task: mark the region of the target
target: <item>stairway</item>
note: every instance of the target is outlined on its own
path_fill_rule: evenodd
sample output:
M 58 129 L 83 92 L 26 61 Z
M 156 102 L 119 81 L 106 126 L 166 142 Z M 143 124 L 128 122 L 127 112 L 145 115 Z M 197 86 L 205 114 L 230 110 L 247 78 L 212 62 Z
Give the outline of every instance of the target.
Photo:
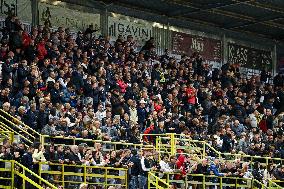
M 36 131 L 19 120 L 12 116 L 6 112 L 4 110 L 0 109 L 0 130 L 14 132 L 14 141 L 17 142 L 23 142 L 28 146 L 32 144 L 37 141 L 39 142 L 40 141 L 40 137 L 41 135 Z
M 33 172 L 16 161 L 12 160 L 1 160 L 0 156 L 0 188 L 18 189 L 19 188 L 28 189 L 33 188 L 46 189 L 41 185 L 43 185 L 52 189 L 58 189 L 54 185 L 44 179 Z M 22 142 L 28 147 L 34 143 L 34 142 L 39 141 L 41 135 L 28 126 L 4 111 L 4 110 L 0 109 L 0 144 L 4 144 L 8 139 L 10 143 L 17 142 Z M 39 181 L 39 183 L 36 182 Z

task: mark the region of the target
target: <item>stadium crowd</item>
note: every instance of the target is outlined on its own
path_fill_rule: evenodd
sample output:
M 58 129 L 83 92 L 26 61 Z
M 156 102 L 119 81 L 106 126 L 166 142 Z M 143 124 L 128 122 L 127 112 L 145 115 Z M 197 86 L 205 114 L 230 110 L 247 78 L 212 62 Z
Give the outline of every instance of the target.
M 171 57 L 168 50 L 161 56 L 156 55 L 154 38 L 149 39 L 141 49 L 137 49 L 134 39 L 130 34 L 125 40 L 120 36 L 115 42 L 106 37 L 98 36 L 91 26 L 84 32 L 79 31 L 74 40 L 69 29 L 60 27 L 56 30 L 43 26 L 33 27 L 30 33 L 24 30 L 20 20 L 10 15 L 5 21 L 5 27 L 2 32 L 0 59 L 2 66 L 0 93 L 0 104 L 4 110 L 42 134 L 52 136 L 61 136 L 110 141 L 125 141 L 138 144 L 142 140 L 146 143 L 155 144 L 154 137 L 140 138 L 140 134 L 156 134 L 171 133 L 184 134 L 191 139 L 208 141 L 215 149 L 224 152 L 284 158 L 283 132 L 284 110 L 284 73 L 279 73 L 274 77 L 264 69 L 260 75 L 247 76 L 239 72 L 239 65 L 227 63 L 219 69 L 214 69 L 203 61 L 202 57 L 197 53 L 182 56 L 181 61 Z M 246 164 L 236 162 L 231 163 L 224 161 L 220 164 L 219 160 L 204 159 L 200 162 L 187 155 L 169 157 L 164 155 L 161 162 L 157 159 L 149 160 L 156 152 L 144 151 L 139 155 L 135 150 L 129 149 L 110 152 L 100 152 L 83 147 L 85 151 L 79 152 L 76 146 L 69 148 L 31 146 L 27 151 L 22 143 L 13 145 L 8 143 L 2 146 L 1 159 L 17 159 L 33 171 L 40 151 L 40 158 L 50 162 L 88 164 L 104 166 L 130 167 L 130 188 L 146 188 L 148 170 L 156 170 L 181 172 L 178 177 L 190 173 L 214 174 L 219 176 L 232 175 L 250 178 L 262 179 L 265 174 L 267 178 L 284 179 L 284 167 L 273 164 L 267 168 L 262 168 L 257 161 L 251 171 Z

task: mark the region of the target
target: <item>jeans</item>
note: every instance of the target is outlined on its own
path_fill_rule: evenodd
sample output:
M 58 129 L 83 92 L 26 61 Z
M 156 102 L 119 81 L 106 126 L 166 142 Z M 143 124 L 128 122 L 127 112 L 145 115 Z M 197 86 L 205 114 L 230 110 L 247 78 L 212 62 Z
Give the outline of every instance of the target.
M 139 189 L 147 189 L 148 188 L 147 183 L 147 178 L 148 180 L 147 176 L 140 175 L 138 176 L 139 182 Z
M 138 180 L 138 176 L 131 176 L 129 184 L 129 189 L 137 189 L 139 184 Z

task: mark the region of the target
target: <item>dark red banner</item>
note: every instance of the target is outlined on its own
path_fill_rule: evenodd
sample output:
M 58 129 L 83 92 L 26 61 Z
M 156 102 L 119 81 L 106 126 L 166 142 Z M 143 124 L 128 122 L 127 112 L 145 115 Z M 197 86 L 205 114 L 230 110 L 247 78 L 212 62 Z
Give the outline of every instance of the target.
M 215 39 L 197 36 L 194 35 L 177 32 L 173 32 L 173 53 L 176 54 L 183 55 L 181 54 L 191 55 L 195 52 L 199 52 L 205 60 L 210 61 L 222 62 L 221 61 L 221 51 L 221 41 Z

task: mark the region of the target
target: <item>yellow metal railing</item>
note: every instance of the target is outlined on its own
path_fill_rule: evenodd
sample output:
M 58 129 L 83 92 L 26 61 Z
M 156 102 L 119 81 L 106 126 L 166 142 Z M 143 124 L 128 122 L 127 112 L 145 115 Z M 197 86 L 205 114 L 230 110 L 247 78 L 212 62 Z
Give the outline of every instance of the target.
M 15 142 L 14 141 L 14 132 L 6 131 L 5 131 L 1 129 L 0 130 L 0 142 L 5 142 L 3 141 L 7 140 L 11 143 Z
M 232 160 L 239 159 L 252 162 L 258 161 L 262 163 L 263 164 L 267 165 L 272 162 L 283 163 L 284 163 L 284 159 L 259 156 L 253 156 L 245 154 L 241 154 L 235 153 L 237 154 L 227 153 L 222 153 L 213 148 L 212 146 L 205 141 L 200 141 L 184 138 L 180 135 L 174 134 L 162 134 L 164 135 L 159 135 L 156 139 L 156 145 L 160 151 L 162 153 L 166 153 L 170 155 L 175 155 L 179 149 L 183 150 L 183 153 L 191 154 L 195 154 L 196 155 L 201 159 L 205 158 L 208 156 L 208 152 L 212 153 L 218 158 L 223 158 L 228 160 Z
M 14 131 L 16 135 L 21 135 L 21 137 L 25 139 L 25 141 L 29 142 L 30 144 L 34 142 L 36 139 L 40 139 L 40 133 L 39 133 L 30 127 L 8 113 L 6 112 L 2 109 L 0 109 L 0 120 L 2 128 L 9 129 L 7 130 Z
M 55 183 L 58 183 L 64 187 L 69 187 L 73 185 L 79 185 L 82 183 L 86 183 L 90 186 L 94 185 L 97 186 L 102 186 L 106 188 L 109 186 L 114 186 L 119 185 L 124 188 L 128 188 L 128 169 L 122 168 L 117 168 L 101 166 L 89 166 L 85 165 L 65 164 L 61 164 L 51 163 L 47 164 L 46 162 L 40 162 L 39 171 L 39 176 L 45 175 L 49 175 Z
M 57 136 L 53 137 L 46 135 L 41 135 L 41 141 L 43 145 L 47 145 L 48 144 L 52 141 L 52 143 L 56 146 L 61 144 L 62 145 L 78 145 L 82 143 L 86 143 L 89 147 L 93 147 L 95 145 L 94 144 L 98 143 L 106 146 L 107 149 L 112 150 L 124 149 L 128 148 L 141 149 L 154 149 L 154 146 L 152 145 L 144 145 L 141 143 L 137 144 L 124 142 L 119 142 L 107 141 L 99 140 L 85 139 L 81 138 L 69 137 Z
M 0 179 L 1 185 L 0 183 L 0 188 L 5 188 L 10 189 L 17 188 L 28 189 L 32 186 L 33 186 L 39 189 L 43 189 L 45 188 L 36 181 L 37 180 L 44 185 L 50 188 L 51 189 L 57 189 L 57 187 L 56 187 L 47 181 L 43 179 L 19 163 L 13 160 L 0 160 L 0 175 L 1 173 Z
M 148 189 L 168 189 L 170 188 L 170 184 L 164 179 L 162 179 L 155 175 L 155 172 L 148 172 Z
M 283 179 L 282 181 L 278 180 L 268 180 L 268 183 L 269 189 L 283 189 L 284 187 L 283 185 L 284 183 Z
M 241 189 L 239 188 L 246 189 L 280 189 L 284 188 L 272 181 L 268 181 L 267 185 L 266 185 L 260 181 L 251 178 L 229 177 L 220 177 L 213 175 L 194 174 L 190 174 L 184 175 L 183 179 L 179 180 L 175 180 L 175 175 L 180 174 L 178 173 L 162 173 L 163 177 L 164 178 L 166 178 L 165 182 L 170 184 L 173 183 L 177 183 L 181 184 L 183 188 L 189 188 L 191 185 L 192 189 L 197 187 L 201 189 L 206 189 L 210 186 L 218 186 L 218 188 L 229 187 L 231 188 L 229 189 Z M 156 173 L 156 175 L 161 174 L 161 173 Z

